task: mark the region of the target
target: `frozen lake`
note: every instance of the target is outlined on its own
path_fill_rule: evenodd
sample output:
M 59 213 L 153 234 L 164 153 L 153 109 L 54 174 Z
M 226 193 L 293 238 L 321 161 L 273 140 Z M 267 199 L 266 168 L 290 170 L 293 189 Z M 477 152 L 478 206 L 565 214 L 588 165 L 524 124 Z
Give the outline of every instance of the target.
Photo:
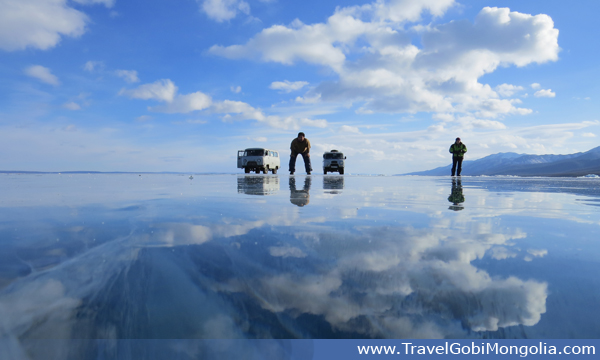
M 457 338 L 600 338 L 600 242 L 600 179 L 481 177 L 466 177 L 454 183 L 450 177 L 231 175 L 185 175 L 91 174 L 0 174 L 0 334 L 5 348 L 14 353 L 40 351 L 35 339 L 128 339 Z M 87 349 L 83 340 L 80 351 Z

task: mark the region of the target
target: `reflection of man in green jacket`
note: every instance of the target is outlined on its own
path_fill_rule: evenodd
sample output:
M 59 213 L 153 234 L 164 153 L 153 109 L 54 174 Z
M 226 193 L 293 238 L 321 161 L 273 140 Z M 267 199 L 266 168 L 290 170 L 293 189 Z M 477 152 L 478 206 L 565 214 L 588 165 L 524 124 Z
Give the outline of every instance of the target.
M 462 163 L 464 155 L 467 151 L 467 146 L 462 143 L 460 138 L 456 138 L 455 143 L 450 146 L 449 152 L 453 154 L 453 165 L 451 171 L 451 176 L 457 175 L 461 177 Z
M 447 200 L 453 204 L 448 208 L 455 211 L 463 210 L 461 209 L 465 208 L 461 205 L 465 200 L 462 187 L 461 180 L 452 179 L 452 186 L 451 193 Z

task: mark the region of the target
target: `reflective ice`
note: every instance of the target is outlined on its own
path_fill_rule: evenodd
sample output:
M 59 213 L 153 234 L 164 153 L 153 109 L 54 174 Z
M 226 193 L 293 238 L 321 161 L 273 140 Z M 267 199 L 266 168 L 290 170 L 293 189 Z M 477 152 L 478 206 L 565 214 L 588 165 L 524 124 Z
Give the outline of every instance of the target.
M 0 336 L 15 351 L 28 350 L 33 339 L 190 339 L 399 338 L 599 338 L 600 264 L 600 180 L 487 177 L 444 178 L 440 177 L 227 175 L 134 175 L 130 174 L 28 175 L 0 175 Z

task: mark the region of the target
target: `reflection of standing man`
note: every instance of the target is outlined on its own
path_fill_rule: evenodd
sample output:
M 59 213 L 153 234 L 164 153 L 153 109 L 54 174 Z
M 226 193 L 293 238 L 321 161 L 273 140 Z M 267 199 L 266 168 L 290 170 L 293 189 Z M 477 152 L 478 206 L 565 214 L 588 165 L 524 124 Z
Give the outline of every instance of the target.
M 453 154 L 452 161 L 453 159 L 453 163 L 451 171 L 451 176 L 455 176 L 455 172 L 459 176 L 461 176 L 462 164 L 463 159 L 464 155 L 467 151 L 466 145 L 462 143 L 460 138 L 456 138 L 455 143 L 450 146 L 449 152 Z
M 299 132 L 297 137 L 291 143 L 291 155 L 290 159 L 289 166 L 290 175 L 294 175 L 295 170 L 296 159 L 299 153 L 302 155 L 304 161 L 306 173 L 310 175 L 312 170 L 309 153 L 311 145 L 309 140 L 305 138 L 305 134 L 303 132 Z
M 452 187 L 451 194 L 447 200 L 454 204 L 450 206 L 449 209 L 456 211 L 462 210 L 464 207 L 461 205 L 465 200 L 462 187 L 461 180 L 452 179 Z
M 306 177 L 304 181 L 304 186 L 302 190 L 297 190 L 296 187 L 295 177 L 289 177 L 290 197 L 290 202 L 300 207 L 306 206 L 309 202 L 309 192 L 311 185 L 311 177 Z

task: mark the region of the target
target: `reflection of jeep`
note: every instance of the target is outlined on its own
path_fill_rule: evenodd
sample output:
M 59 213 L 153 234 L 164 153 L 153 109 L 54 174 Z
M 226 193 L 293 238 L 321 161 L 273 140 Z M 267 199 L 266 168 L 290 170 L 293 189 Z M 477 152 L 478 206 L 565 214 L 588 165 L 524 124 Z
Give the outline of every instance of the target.
M 261 148 L 248 148 L 247 150 L 238 150 L 237 161 L 237 168 L 243 168 L 246 174 L 254 170 L 258 175 L 261 171 L 266 175 L 270 169 L 275 175 L 280 166 L 279 152 Z
M 344 161 L 346 158 L 343 153 L 342 153 L 337 150 L 332 150 L 329 152 L 325 152 L 323 155 L 323 171 L 325 175 L 328 172 L 337 172 L 341 175 L 345 174 L 344 173 Z

